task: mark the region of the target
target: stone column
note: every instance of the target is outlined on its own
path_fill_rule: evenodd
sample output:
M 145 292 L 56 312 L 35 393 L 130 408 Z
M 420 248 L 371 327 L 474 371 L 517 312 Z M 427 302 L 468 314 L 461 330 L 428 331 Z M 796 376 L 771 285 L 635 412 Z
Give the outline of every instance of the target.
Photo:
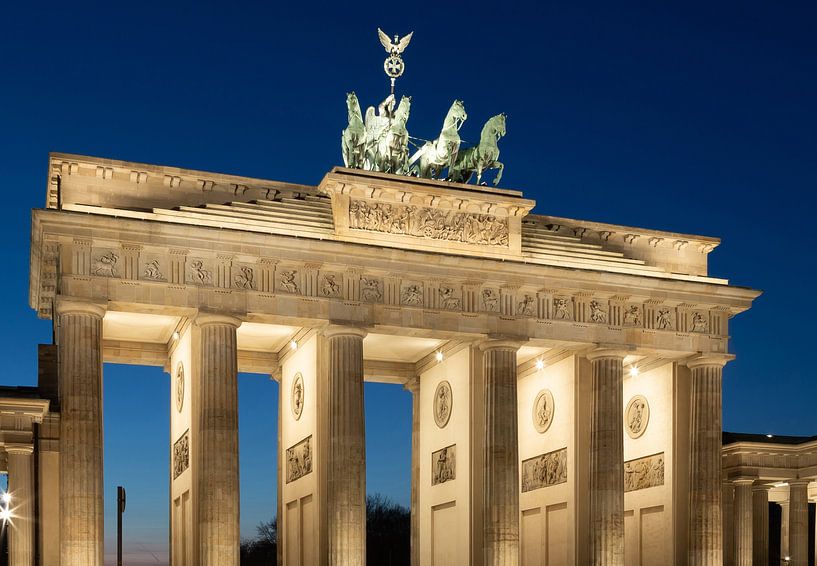
M 754 484 L 752 490 L 752 495 L 753 509 L 752 513 L 753 529 L 753 557 L 752 564 L 755 566 L 768 566 L 769 546 L 769 490 L 771 486 L 767 484 Z
M 735 491 L 734 486 L 731 481 L 724 481 L 722 485 L 722 494 L 723 510 L 722 514 L 724 559 L 723 566 L 734 566 L 735 562 L 734 555 L 734 499 Z
M 705 355 L 686 362 L 691 371 L 689 501 L 689 566 L 720 566 L 723 561 L 723 548 L 721 510 L 721 446 L 722 424 L 722 368 L 732 358 L 725 355 Z
M 59 300 L 57 306 L 58 317 L 59 383 L 61 415 L 60 424 L 60 486 L 61 566 L 102 566 L 104 547 L 103 518 L 103 468 L 102 321 L 105 311 L 103 307 L 89 303 Z
M 484 389 L 483 514 L 483 532 L 484 566 L 515 566 L 519 564 L 519 483 L 517 397 L 517 364 L 516 353 L 521 343 L 503 340 L 490 340 L 479 345 L 483 355 Z
M 596 566 L 618 566 L 624 564 L 624 528 L 623 419 L 623 362 L 626 352 L 598 348 L 587 356 L 592 364 L 591 397 L 590 468 L 590 536 L 592 564 Z
M 415 377 L 405 384 L 405 388 L 412 393 L 412 435 L 411 439 L 412 461 L 410 501 L 411 520 L 410 541 L 410 566 L 419 566 L 419 482 L 420 458 L 420 379 Z
M 365 564 L 366 546 L 365 431 L 363 369 L 363 342 L 366 332 L 360 328 L 332 325 L 324 331 L 328 356 L 327 379 L 328 398 L 327 417 L 328 422 L 327 509 L 329 541 L 329 565 L 334 566 L 361 566 Z
M 29 445 L 7 445 L 6 450 L 8 457 L 8 476 L 9 492 L 12 497 L 10 505 L 13 512 L 12 525 L 8 531 L 9 535 L 9 566 L 34 566 L 34 532 L 33 513 L 34 509 L 33 472 L 33 448 Z
M 193 388 L 198 432 L 198 440 L 194 449 L 196 486 L 198 501 L 197 520 L 196 524 L 199 532 L 199 565 L 204 566 L 238 566 L 240 542 L 239 521 L 238 411 L 236 330 L 241 323 L 239 319 L 215 314 L 200 314 L 196 319 L 199 335 L 199 373 L 197 386 Z
M 753 544 L 753 503 L 752 494 L 753 478 L 739 478 L 734 480 L 735 489 L 734 506 L 734 543 L 735 547 L 734 562 L 736 566 L 752 566 Z
M 789 555 L 791 557 L 790 566 L 807 566 L 808 562 L 808 501 L 807 494 L 808 480 L 797 479 L 789 482 L 790 492 L 789 501 L 790 505 L 789 514 L 789 542 L 790 546 Z
M 781 537 L 780 535 L 781 546 L 780 553 L 781 559 L 790 556 L 789 535 L 789 524 L 790 508 L 789 501 L 780 501 L 779 504 L 781 507 Z

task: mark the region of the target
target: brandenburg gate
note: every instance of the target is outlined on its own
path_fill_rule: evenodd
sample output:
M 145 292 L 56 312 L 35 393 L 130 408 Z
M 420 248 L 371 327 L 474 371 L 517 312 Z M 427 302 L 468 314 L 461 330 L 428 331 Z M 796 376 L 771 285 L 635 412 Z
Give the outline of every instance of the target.
M 172 565 L 230 566 L 239 561 L 239 497 L 237 372 L 266 373 L 279 382 L 277 473 L 280 562 L 289 565 L 363 565 L 366 547 L 364 381 L 399 383 L 412 392 L 411 555 L 413 565 L 644 564 L 714 565 L 722 563 L 721 371 L 729 359 L 729 321 L 750 306 L 759 293 L 708 274 L 707 259 L 719 239 L 533 214 L 535 203 L 518 191 L 338 167 L 313 186 L 65 154 L 50 155 L 46 205 L 32 214 L 30 306 L 55 324 L 59 412 L 46 417 L 51 465 L 41 470 L 40 497 L 50 505 L 40 543 L 43 564 L 101 566 L 103 554 L 103 434 L 102 369 L 105 362 L 161 366 L 169 373 L 171 549 Z

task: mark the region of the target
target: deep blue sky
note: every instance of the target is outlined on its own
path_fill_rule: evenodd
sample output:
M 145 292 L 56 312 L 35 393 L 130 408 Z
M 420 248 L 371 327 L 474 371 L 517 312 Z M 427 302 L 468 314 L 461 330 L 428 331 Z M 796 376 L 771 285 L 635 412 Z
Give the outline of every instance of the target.
M 340 163 L 339 134 L 345 124 L 345 91 L 356 90 L 363 105 L 375 104 L 388 92 L 375 27 L 382 26 L 389 34 L 416 31 L 397 92 L 414 96 L 409 130 L 414 136 L 434 137 L 453 98 L 463 98 L 470 117 L 461 134 L 474 140 L 484 119 L 501 111 L 508 113 L 508 135 L 500 144 L 506 168 L 503 186 L 522 189 L 539 203 L 536 212 L 722 237 L 724 243 L 710 255 L 711 274 L 766 291 L 751 311 L 732 321 L 732 350 L 739 358 L 725 369 L 724 418 L 728 430 L 817 435 L 813 404 L 817 389 L 812 360 L 817 304 L 812 293 L 817 177 L 817 8 L 812 1 L 781 2 L 565 3 L 416 4 L 219 3 L 6 3 L 0 16 L 0 136 L 4 206 L 0 209 L 5 325 L 0 328 L 0 351 L 5 367 L 2 384 L 34 384 L 36 343 L 50 341 L 50 326 L 28 309 L 29 209 L 44 204 L 47 151 L 56 150 L 315 184 L 330 167 Z M 149 543 L 166 544 L 167 444 L 167 377 L 160 370 L 106 367 L 106 483 L 130 486 L 129 529 Z M 241 376 L 242 524 L 245 533 L 274 510 L 275 385 L 261 376 Z M 394 387 L 368 386 L 369 487 L 408 502 L 409 395 Z

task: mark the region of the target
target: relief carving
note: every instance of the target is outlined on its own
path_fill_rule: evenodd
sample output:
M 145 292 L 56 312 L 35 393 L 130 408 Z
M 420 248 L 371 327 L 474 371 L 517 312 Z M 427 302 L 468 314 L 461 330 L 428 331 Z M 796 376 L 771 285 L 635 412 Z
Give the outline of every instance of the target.
M 160 265 L 158 259 L 154 259 L 144 265 L 143 278 L 145 279 L 157 281 L 162 281 L 166 279 L 162 273 L 160 269 Z
M 322 291 L 323 295 L 329 297 L 336 297 L 340 296 L 341 292 L 341 286 L 336 280 L 336 275 L 332 274 L 327 274 L 323 276 Z
M 532 416 L 534 427 L 539 433 L 543 433 L 548 430 L 553 420 L 555 408 L 553 396 L 550 390 L 545 389 L 539 392 L 533 404 Z
M 361 280 L 361 297 L 364 302 L 378 302 L 382 301 L 382 296 L 381 283 L 379 279 L 363 278 Z
M 243 289 L 255 289 L 254 280 L 254 270 L 247 266 L 240 266 L 239 270 L 240 272 L 234 276 L 234 284 L 236 288 Z
M 660 453 L 642 458 L 624 462 L 624 491 L 627 492 L 664 485 L 664 453 Z
M 624 313 L 623 321 L 624 325 L 637 326 L 641 326 L 641 308 L 637 305 L 629 305 Z
M 481 295 L 483 310 L 491 312 L 497 312 L 499 309 L 499 295 L 497 291 L 491 288 L 487 288 L 482 290 Z
M 554 298 L 553 301 L 554 309 L 554 313 L 553 318 L 559 320 L 570 320 L 572 319 L 571 315 L 569 311 L 569 300 L 565 298 Z
M 420 305 L 423 301 L 423 290 L 421 285 L 411 284 L 403 288 L 401 295 L 401 302 L 405 305 Z
M 184 432 L 182 436 L 174 443 L 173 450 L 173 480 L 177 478 L 185 471 L 189 468 L 189 430 Z
M 286 484 L 295 481 L 312 472 L 311 443 L 311 435 L 293 446 L 287 449 L 287 475 Z
M 697 311 L 693 313 L 692 320 L 692 325 L 691 332 L 697 332 L 704 333 L 708 332 L 708 321 L 704 313 L 698 312 Z
M 625 410 L 625 423 L 628 436 L 634 439 L 640 437 L 645 431 L 649 421 L 650 411 L 647 399 L 643 396 L 637 395 L 630 400 Z
M 440 302 L 441 308 L 448 310 L 459 310 L 460 306 L 460 299 L 454 296 L 454 288 L 450 287 L 440 287 L 439 292 Z
M 116 266 L 119 257 L 112 251 L 104 254 L 96 259 L 92 271 L 93 275 L 108 277 L 118 277 Z
M 456 478 L 456 445 L 452 445 L 432 453 L 432 485 L 440 484 Z
M 599 301 L 594 300 L 589 303 L 590 311 L 590 317 L 592 322 L 597 323 L 607 323 L 607 312 Z
M 297 275 L 297 271 L 283 271 L 280 276 L 280 287 L 285 291 L 289 293 L 299 293 L 299 289 L 298 284 L 294 281 Z
M 181 412 L 183 407 L 185 387 L 185 379 L 184 370 L 182 362 L 178 363 L 175 379 L 175 400 L 177 411 Z
M 661 330 L 673 330 L 672 315 L 671 310 L 666 308 L 662 308 L 658 310 L 656 316 L 656 320 L 657 328 Z
M 302 373 L 298 372 L 294 377 L 291 392 L 291 410 L 296 421 L 299 420 L 303 410 L 304 404 L 304 395 L 305 393 Z
M 212 283 L 212 274 L 209 270 L 205 269 L 202 260 L 195 260 L 191 262 L 191 270 L 190 275 L 194 282 L 204 285 L 208 285 Z
M 499 218 L 489 215 L 455 212 L 423 207 L 384 203 L 370 203 L 366 201 L 352 200 L 349 206 L 349 226 L 353 229 L 440 240 L 461 242 L 470 244 L 491 245 L 508 247 L 509 243 L 509 227 L 507 219 Z
M 535 312 L 535 297 L 528 295 L 524 295 L 523 299 L 518 302 L 516 312 L 517 316 L 534 316 Z
M 438 385 L 435 391 L 433 403 L 434 418 L 436 423 L 439 428 L 444 428 L 447 424 L 451 416 L 453 400 L 452 390 L 449 381 L 441 381 Z
M 567 482 L 567 448 L 558 450 L 537 456 L 526 460 L 522 462 L 522 493 Z

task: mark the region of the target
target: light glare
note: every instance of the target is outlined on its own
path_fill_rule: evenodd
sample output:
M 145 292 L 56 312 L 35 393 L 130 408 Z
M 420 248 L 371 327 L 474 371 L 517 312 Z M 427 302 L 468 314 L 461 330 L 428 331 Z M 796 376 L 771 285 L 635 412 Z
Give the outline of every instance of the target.
M 293 340 L 290 343 L 290 349 L 293 350 L 297 350 L 298 346 L 298 345 L 297 341 Z
M 631 366 L 630 371 L 630 376 L 632 377 L 636 377 L 639 375 L 640 371 L 636 366 Z
M 545 364 L 544 364 L 543 360 L 539 359 L 537 360 L 536 361 L 535 366 L 537 370 L 541 370 L 543 369 Z
M 438 362 L 442 362 L 444 358 L 444 356 L 442 352 L 441 351 L 437 351 L 435 355 L 436 359 Z

